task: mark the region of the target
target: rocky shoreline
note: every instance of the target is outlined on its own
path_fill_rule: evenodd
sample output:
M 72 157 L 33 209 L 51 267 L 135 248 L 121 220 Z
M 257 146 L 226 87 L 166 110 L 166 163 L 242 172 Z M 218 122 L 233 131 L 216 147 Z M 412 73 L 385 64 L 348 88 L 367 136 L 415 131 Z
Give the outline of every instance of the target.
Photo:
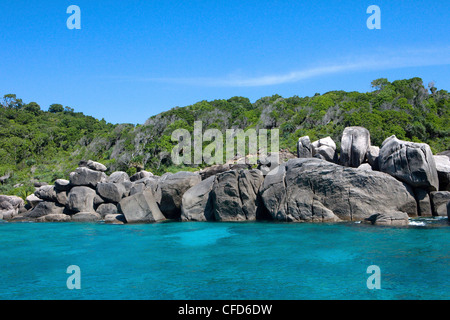
M 393 136 L 386 139 L 380 147 L 371 146 L 369 131 L 361 127 L 352 127 L 344 129 L 339 155 L 335 143 L 330 137 L 313 142 L 307 136 L 299 139 L 297 157 L 274 168 L 269 161 L 260 164 L 256 170 L 246 165 L 217 165 L 198 172 L 181 172 L 156 176 L 146 171 L 141 171 L 130 177 L 124 172 L 115 172 L 107 177 L 105 165 L 92 161 L 82 161 L 76 171 L 71 173 L 69 180 L 56 180 L 53 185 L 41 186 L 25 200 L 14 196 L 0 196 L 0 219 L 7 221 L 66 222 L 89 222 L 102 221 L 113 224 L 162 222 L 166 220 L 185 221 L 250 221 L 267 220 L 291 222 L 326 222 L 359 221 L 380 225 L 407 225 L 410 217 L 450 216 L 450 151 L 434 156 L 427 144 L 402 141 Z

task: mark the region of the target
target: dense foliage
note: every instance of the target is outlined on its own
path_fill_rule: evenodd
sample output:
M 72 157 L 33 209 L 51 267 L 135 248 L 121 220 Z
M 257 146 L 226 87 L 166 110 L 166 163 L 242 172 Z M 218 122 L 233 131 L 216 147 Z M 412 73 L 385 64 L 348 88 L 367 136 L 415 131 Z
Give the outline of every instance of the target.
M 171 163 L 170 151 L 177 142 L 171 140 L 172 131 L 182 128 L 193 132 L 195 121 L 202 121 L 203 130 L 214 128 L 223 132 L 227 129 L 280 129 L 280 148 L 295 152 L 298 138 L 308 134 L 313 141 L 330 135 L 339 144 L 343 130 L 348 126 L 364 126 L 370 131 L 373 145 L 380 145 L 386 137 L 394 134 L 401 139 L 428 143 L 435 153 L 450 149 L 450 94 L 445 90 L 437 90 L 432 83 L 426 89 L 421 78 L 390 82 L 386 79 L 378 79 L 372 82 L 373 91 L 367 93 L 334 91 L 309 97 L 298 97 L 284 98 L 278 95 L 262 98 L 254 103 L 243 97 L 236 97 L 226 100 L 203 101 L 183 108 L 177 107 L 149 119 L 142 125 L 121 124 L 113 125 L 76 112 L 71 108 L 56 104 L 51 105 L 47 112 L 42 111 L 37 103 L 32 102 L 25 104 L 13 94 L 5 95 L 0 110 L 0 176 L 9 176 L 0 187 L 0 192 L 23 196 L 33 191 L 32 181 L 51 182 L 58 178 L 68 178 L 68 173 L 76 167 L 79 160 L 88 158 L 103 162 L 112 170 L 123 170 L 131 174 L 143 168 L 158 174 L 167 171 L 188 170 L 198 170 L 197 166 L 177 167 Z

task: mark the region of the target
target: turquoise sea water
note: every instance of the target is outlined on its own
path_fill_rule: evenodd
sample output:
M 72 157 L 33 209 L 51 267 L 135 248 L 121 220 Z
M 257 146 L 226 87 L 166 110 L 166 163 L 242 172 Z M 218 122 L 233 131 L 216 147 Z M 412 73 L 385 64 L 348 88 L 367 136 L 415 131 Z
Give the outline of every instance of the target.
M 224 223 L 167 223 L 144 225 L 118 225 L 63 223 L 57 224 L 17 223 L 0 223 L 0 299 L 139 299 L 192 300 L 265 299 L 269 300 L 328 299 L 450 299 L 449 245 L 450 229 L 445 219 L 425 225 L 402 228 L 380 227 L 354 223 L 334 224 Z M 69 290 L 65 284 L 69 276 L 66 272 L 69 265 L 78 265 L 81 271 L 81 290 Z M 367 267 L 377 265 L 381 270 L 381 290 L 367 289 Z

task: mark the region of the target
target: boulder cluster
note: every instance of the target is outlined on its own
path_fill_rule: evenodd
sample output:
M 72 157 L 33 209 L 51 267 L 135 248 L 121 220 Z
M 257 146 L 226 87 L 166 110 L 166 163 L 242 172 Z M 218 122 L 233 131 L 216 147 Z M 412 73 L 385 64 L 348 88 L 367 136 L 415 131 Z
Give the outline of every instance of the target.
M 343 132 L 340 153 L 337 152 L 336 143 L 329 137 L 313 142 L 307 137 L 301 137 L 298 142 L 297 158 L 289 160 L 270 170 L 267 163 L 261 162 L 257 170 L 246 165 L 217 165 L 198 172 L 167 173 L 158 177 L 147 171 L 141 171 L 130 177 L 126 172 L 114 172 L 108 176 L 104 165 L 93 161 L 82 161 L 69 180 L 56 180 L 54 185 L 40 187 L 24 201 L 17 197 L 0 196 L 0 219 L 17 221 L 30 220 L 41 222 L 85 221 L 103 221 L 114 224 L 133 223 L 149 223 L 167 220 L 190 221 L 245 221 L 268 220 L 291 222 L 320 222 L 361 221 L 383 225 L 406 225 L 409 217 L 426 216 L 448 216 L 450 209 L 450 153 L 434 156 L 427 144 L 402 141 L 393 136 L 386 139 L 380 147 L 372 146 L 369 131 L 361 127 L 349 127 Z

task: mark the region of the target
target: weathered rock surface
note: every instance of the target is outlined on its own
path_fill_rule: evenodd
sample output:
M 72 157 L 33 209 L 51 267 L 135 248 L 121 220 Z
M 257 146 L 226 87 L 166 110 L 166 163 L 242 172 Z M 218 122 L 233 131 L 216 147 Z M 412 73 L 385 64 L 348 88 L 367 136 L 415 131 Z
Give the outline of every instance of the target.
M 25 208 L 24 210 L 25 206 L 24 200 L 19 197 L 15 196 L 10 196 L 0 195 L 0 215 L 2 215 L 2 219 L 8 220 L 13 218 L 24 211 L 26 211 Z
M 107 171 L 107 167 L 104 165 L 98 162 L 92 161 L 93 160 L 88 160 L 86 164 L 86 168 L 87 167 L 92 170 L 103 172 L 105 172 Z
M 337 162 L 336 145 L 334 141 L 333 141 L 331 137 L 327 137 L 322 139 L 321 139 L 312 143 L 313 151 L 313 157 L 336 163 Z
M 393 212 L 389 212 L 377 213 L 368 218 L 367 221 L 368 221 L 375 225 L 390 226 L 407 226 L 409 223 L 409 219 L 408 215 L 404 212 L 395 211 Z
M 297 154 L 298 158 L 312 158 L 313 154 L 313 149 L 309 136 L 305 136 L 300 138 L 299 139 L 297 145 Z
M 109 214 L 119 214 L 118 209 L 116 205 L 111 203 L 104 203 L 106 204 L 101 204 L 96 210 L 97 213 L 101 215 L 102 218 L 108 215 Z
M 72 188 L 68 195 L 67 207 L 72 211 L 77 212 L 94 212 L 94 199 L 96 195 L 96 191 L 88 187 L 79 186 Z
M 145 178 L 148 178 L 154 175 L 150 172 L 143 170 L 139 172 L 130 177 L 130 181 L 134 182 Z
M 210 194 L 213 188 L 215 180 L 215 176 L 211 176 L 191 188 L 185 192 L 182 198 L 182 206 L 181 221 L 213 221 L 215 220 L 213 208 L 213 205 L 211 201 Z
M 72 221 L 71 216 L 64 214 L 50 214 L 37 218 L 37 222 L 68 222 Z
M 370 164 L 373 170 L 379 170 L 379 164 L 378 157 L 379 159 L 380 148 L 376 146 L 369 146 L 366 156 L 369 164 Z
M 34 194 L 30 194 L 26 199 L 26 201 L 29 205 L 32 208 L 36 207 L 38 203 L 42 202 L 43 200 L 39 198 Z
M 87 186 L 92 188 L 96 188 L 97 184 L 102 181 L 106 180 L 106 176 L 107 175 L 102 172 L 89 169 L 85 167 L 80 167 L 76 169 L 76 171 L 71 173 L 70 176 L 70 184 L 73 186 Z
M 222 173 L 216 176 L 211 194 L 211 198 L 213 205 L 215 219 L 218 221 L 252 221 L 256 220 L 257 216 L 262 209 L 262 204 L 259 197 L 259 190 L 264 178 L 261 170 L 245 170 L 237 171 L 235 170 Z
M 347 127 L 344 131 L 341 141 L 341 145 L 340 164 L 345 166 L 357 168 L 365 161 L 367 152 L 371 144 L 370 138 L 370 134 L 368 130 L 362 127 Z
M 113 173 L 107 178 L 107 182 L 110 183 L 117 183 L 130 182 L 130 180 L 129 176 L 126 172 L 118 171 Z
M 434 216 L 447 216 L 449 215 L 450 205 L 450 192 L 448 191 L 440 191 L 438 192 L 431 192 L 431 199 L 433 211 Z
M 270 153 L 266 156 L 264 157 L 260 157 L 257 162 L 258 162 L 258 169 L 262 172 L 264 176 L 268 174 L 271 171 L 278 167 L 281 163 L 280 154 L 275 152 L 276 153 Z M 234 168 L 230 168 L 231 171 Z
M 287 162 L 269 174 L 264 181 L 261 191 L 262 198 L 267 209 L 275 220 L 284 221 L 315 221 L 323 219 L 314 217 L 317 213 L 315 208 L 324 208 L 329 210 L 322 221 L 345 220 L 362 221 L 376 213 L 381 212 L 401 211 L 413 216 L 417 216 L 417 204 L 411 187 L 386 174 L 375 171 L 364 171 L 340 166 L 318 159 L 295 159 Z M 319 214 L 324 214 L 322 209 Z
M 126 222 L 126 220 L 123 214 L 109 214 L 104 217 L 104 222 L 108 224 L 125 224 Z
M 141 193 L 136 194 L 122 199 L 118 206 L 119 212 L 123 214 L 125 218 L 128 223 L 146 223 L 157 222 L 165 220 L 165 218 L 158 206 L 151 190 L 146 190 Z
M 65 207 L 54 202 L 43 201 L 38 204 L 35 208 L 28 212 L 22 215 L 25 217 L 30 218 L 38 218 L 49 215 L 54 214 L 64 214 L 65 210 Z
M 56 191 L 56 202 L 64 206 L 66 206 L 67 205 L 68 197 L 67 191 Z
M 418 212 L 419 216 L 432 216 L 432 210 L 430 197 L 427 190 L 417 188 L 415 189 L 414 189 L 418 206 Z
M 101 216 L 98 213 L 94 212 L 80 212 L 78 213 L 73 215 L 71 218 L 73 222 L 96 222 L 101 220 Z
M 374 169 L 369 165 L 371 164 L 365 163 L 362 164 L 356 169 L 360 170 L 367 171 L 371 171 Z
M 408 142 L 397 139 L 394 135 L 384 141 L 380 150 L 379 163 L 380 171 L 385 172 L 412 186 L 426 189 L 430 191 L 435 191 L 439 189 L 439 183 L 436 166 L 430 147 L 426 144 Z
M 123 184 L 117 183 L 99 183 L 97 186 L 97 193 L 104 199 L 109 202 L 118 203 L 124 196 L 126 192 L 126 190 Z
M 444 155 L 436 155 L 438 156 L 434 156 L 434 158 L 438 175 L 439 183 L 439 191 L 450 191 L 450 158 Z
M 37 189 L 34 194 L 40 199 L 44 200 L 45 201 L 51 201 L 55 202 L 57 201 L 57 197 L 55 187 L 52 185 L 46 185 L 48 186 L 43 186 Z
M 192 187 L 201 182 L 201 177 L 198 173 L 186 172 L 180 172 L 170 175 L 162 176 L 158 181 L 157 189 L 155 191 L 155 198 L 161 211 L 167 219 L 173 219 L 178 220 L 181 216 L 181 207 L 183 194 Z
M 57 179 L 54 184 L 56 192 L 57 191 L 69 191 L 71 187 L 70 182 L 69 180 L 61 179 Z

